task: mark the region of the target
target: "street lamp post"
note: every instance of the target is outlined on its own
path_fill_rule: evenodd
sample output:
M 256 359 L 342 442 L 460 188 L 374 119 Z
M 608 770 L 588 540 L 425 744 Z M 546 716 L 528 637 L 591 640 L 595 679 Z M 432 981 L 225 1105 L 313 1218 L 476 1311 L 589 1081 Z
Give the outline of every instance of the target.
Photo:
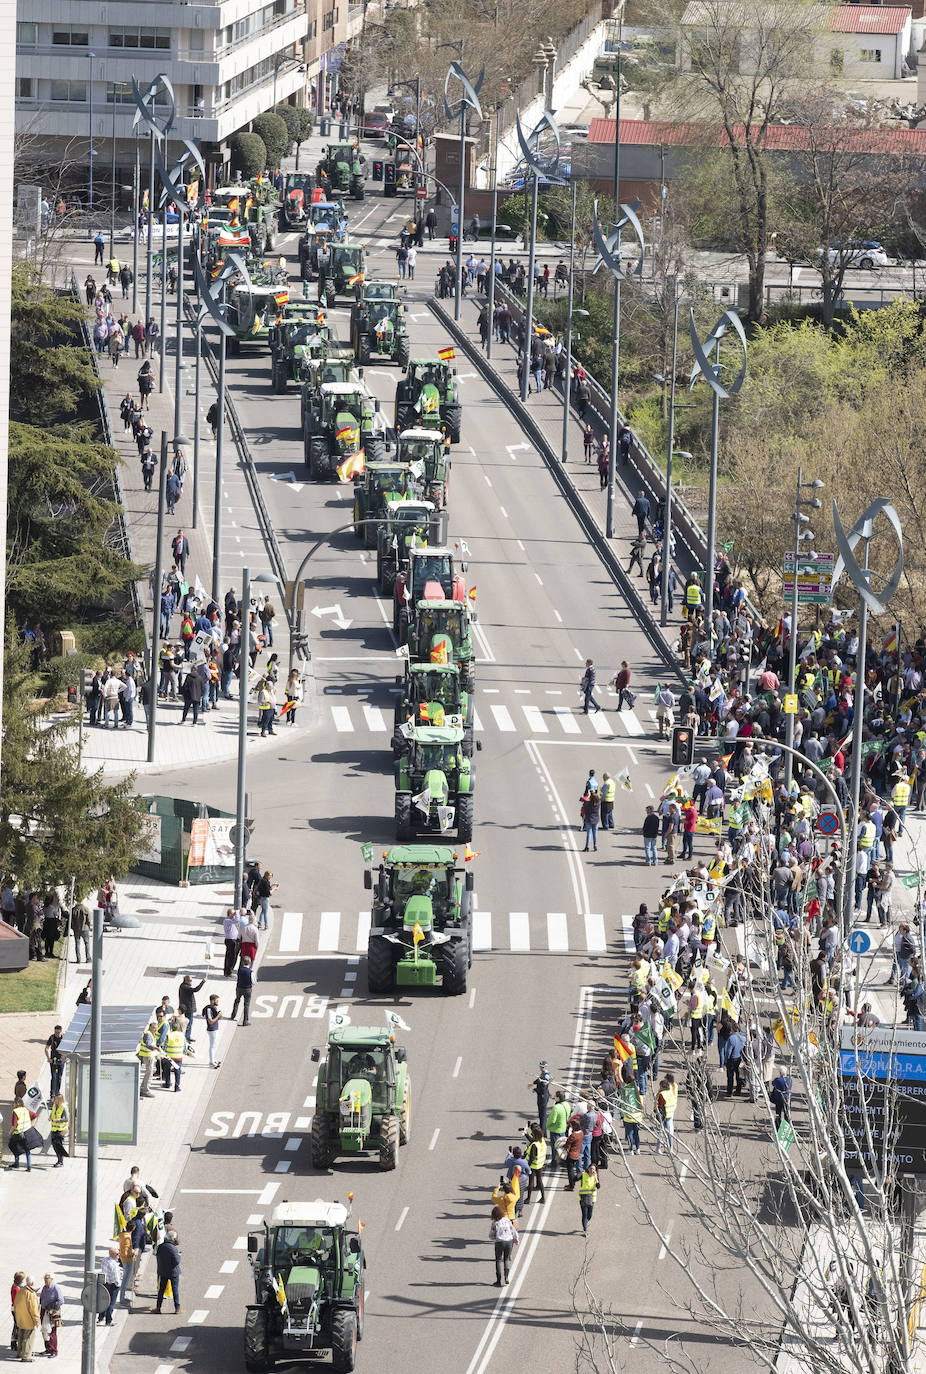
M 461 67 L 463 44 L 460 40 L 461 60 L 452 62 L 445 77 L 444 100 L 445 113 L 449 121 L 459 116 L 460 124 L 459 178 L 458 182 L 456 278 L 454 309 L 454 318 L 456 322 L 460 318 L 462 295 L 464 208 L 466 170 L 466 123 L 467 113 L 471 108 L 481 121 L 482 111 L 478 96 L 486 73 L 483 67 L 477 82 L 471 83 Z M 457 111 L 450 105 L 447 98 L 447 90 L 452 79 L 458 80 L 462 88 Z
M 154 189 L 155 173 L 155 128 L 152 122 L 149 134 L 149 170 L 147 194 L 148 199 L 147 216 L 146 275 L 145 328 L 151 318 L 152 302 L 153 240 Z
M 500 106 L 496 104 L 492 113 L 493 126 L 492 191 L 492 216 L 487 307 L 488 327 L 486 339 L 486 358 L 491 359 L 493 338 L 495 297 L 496 260 L 497 216 L 498 203 L 497 194 L 497 172 L 499 121 Z
M 96 1219 L 99 1164 L 99 1123 L 102 1022 L 103 926 L 103 910 L 95 906 L 92 921 L 92 966 L 93 994 L 90 1007 L 90 1033 L 87 1178 L 85 1202 L 84 1271 L 84 1290 L 81 1351 L 81 1374 L 95 1374 L 96 1365 L 95 1356 L 97 1309 L 96 1301 L 100 1277 L 96 1262 Z M 72 1058 L 71 1062 L 76 1068 L 77 1060 Z
M 133 224 L 132 228 L 133 258 L 132 306 L 133 315 L 137 315 L 138 305 L 138 252 L 140 201 L 140 153 L 137 128 L 134 135 L 134 166 L 133 189 Z
M 676 295 L 674 310 L 673 342 L 671 367 L 666 474 L 666 486 L 663 537 L 663 559 L 661 575 L 660 625 L 665 628 L 668 618 L 668 599 L 671 538 L 673 465 L 675 430 L 678 322 L 681 299 Z M 679 451 L 678 456 L 689 460 L 693 457 L 688 451 Z M 665 386 L 666 379 L 662 374 L 655 378 Z
M 533 173 L 533 187 L 526 309 L 522 347 L 522 367 L 520 383 L 520 395 L 522 402 L 526 402 L 528 396 L 533 338 L 533 310 L 539 180 L 542 173 L 552 175 L 556 171 L 559 161 L 560 135 L 551 110 L 547 108 L 529 137 L 525 139 L 519 116 L 516 115 L 516 128 L 525 168 Z M 542 163 L 540 159 L 539 146 L 540 134 L 545 126 L 554 134 L 556 149 L 554 156 Z M 546 62 L 546 51 L 541 48 L 535 56 L 534 63 Z
M 620 344 L 621 275 L 614 275 L 613 325 L 612 332 L 611 406 L 609 430 L 609 463 L 606 508 L 606 537 L 613 538 L 616 495 L 616 472 L 619 405 L 618 401 Z M 621 46 L 619 40 L 616 66 L 614 112 L 615 122 L 613 192 L 616 224 L 620 222 L 620 124 L 622 57 Z M 618 264 L 620 261 L 620 227 L 618 227 L 616 248 Z M 640 262 L 642 268 L 642 245 Z
M 789 654 L 788 684 L 790 693 L 796 692 L 798 602 L 798 564 L 801 542 L 813 538 L 813 531 L 803 527 L 809 519 L 801 510 L 802 505 L 819 510 L 821 503 L 818 497 L 808 499 L 801 496 L 804 490 L 821 490 L 825 484 L 819 479 L 804 483 L 803 470 L 799 465 L 796 484 L 795 508 L 791 518 L 794 523 L 794 555 Z M 788 713 L 786 721 L 786 743 L 793 748 L 794 740 L 795 713 Z M 785 783 L 790 791 L 792 781 L 792 755 L 788 754 L 786 761 Z
M 111 261 L 114 256 L 115 215 L 116 193 L 116 113 L 117 93 L 121 93 L 123 85 L 114 83 L 112 87 L 112 127 L 111 150 L 111 177 L 110 232 L 109 237 L 110 257 Z
M 252 583 L 273 583 L 279 587 L 279 581 L 273 574 L 259 573 L 252 576 L 249 566 L 242 569 L 242 597 L 243 621 L 240 634 L 238 663 L 239 675 L 239 702 L 236 801 L 235 862 L 235 904 L 240 903 L 243 883 L 245 852 L 246 793 L 247 765 L 247 712 L 249 679 L 250 601 Z
M 563 420 L 561 450 L 561 461 L 566 464 L 568 453 L 568 424 L 570 404 L 572 352 L 572 322 L 574 291 L 574 257 L 577 196 L 577 182 L 575 177 L 571 175 L 572 187 L 571 222 L 566 330 L 566 364 L 563 385 L 564 392 L 563 405 Z
M 88 94 L 89 106 L 89 177 L 88 200 L 88 209 L 92 214 L 93 206 L 93 162 L 95 155 L 93 143 L 93 72 L 92 63 L 96 56 L 95 52 L 89 51 L 87 55 L 89 68 Z
M 161 431 L 155 562 L 155 583 L 153 593 L 153 609 L 151 643 L 151 658 L 149 676 L 148 727 L 147 763 L 155 763 L 160 642 L 160 602 L 162 591 L 163 569 L 163 531 L 166 497 L 168 439 L 166 430 Z M 175 452 L 179 446 L 189 441 L 178 433 L 170 442 Z

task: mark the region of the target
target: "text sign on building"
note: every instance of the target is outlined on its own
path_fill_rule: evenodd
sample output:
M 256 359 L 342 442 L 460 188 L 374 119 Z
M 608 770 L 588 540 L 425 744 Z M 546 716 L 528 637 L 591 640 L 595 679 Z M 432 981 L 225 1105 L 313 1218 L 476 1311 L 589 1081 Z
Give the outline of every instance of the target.
M 798 604 L 825 604 L 830 600 L 835 559 L 834 554 L 816 553 L 812 555 L 798 555 L 797 580 Z M 783 594 L 786 601 L 793 597 L 794 581 L 794 551 L 787 551 L 784 556 Z
M 901 1174 L 926 1174 L 926 1034 L 893 1027 L 862 1029 L 843 1028 L 840 1066 L 843 1083 L 843 1107 L 846 1132 L 846 1165 L 863 1162 L 886 1169 L 889 1163 Z

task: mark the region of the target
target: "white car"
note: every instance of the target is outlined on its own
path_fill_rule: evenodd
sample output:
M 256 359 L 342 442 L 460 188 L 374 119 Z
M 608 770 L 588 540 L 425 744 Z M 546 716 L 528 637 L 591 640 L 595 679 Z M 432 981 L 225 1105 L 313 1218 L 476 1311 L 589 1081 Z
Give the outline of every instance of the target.
M 848 240 L 843 242 L 836 241 L 830 244 L 827 251 L 830 262 L 838 262 L 846 266 L 869 270 L 888 266 L 890 261 L 884 247 L 877 241 Z

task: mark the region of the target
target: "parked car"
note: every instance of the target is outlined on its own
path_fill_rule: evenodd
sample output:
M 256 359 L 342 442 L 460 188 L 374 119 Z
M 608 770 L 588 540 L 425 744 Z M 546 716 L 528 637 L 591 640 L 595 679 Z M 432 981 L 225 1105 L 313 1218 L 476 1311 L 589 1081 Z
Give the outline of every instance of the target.
M 365 113 L 362 130 L 362 137 L 373 140 L 386 141 L 390 130 L 390 121 L 385 113 L 373 110 Z
M 831 242 L 827 250 L 830 263 L 838 262 L 846 266 L 869 270 L 888 266 L 891 262 L 882 244 L 877 241 L 847 240 Z

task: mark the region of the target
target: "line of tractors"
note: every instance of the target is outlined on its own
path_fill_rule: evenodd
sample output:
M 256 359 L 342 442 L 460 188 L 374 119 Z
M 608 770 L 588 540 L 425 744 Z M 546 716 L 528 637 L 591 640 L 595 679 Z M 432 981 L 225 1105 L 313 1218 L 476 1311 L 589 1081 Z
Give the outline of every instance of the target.
M 474 709 L 475 659 L 473 639 L 475 589 L 466 592 L 466 565 L 446 542 L 452 445 L 460 441 L 462 415 L 452 356 L 411 358 L 402 295 L 394 283 L 366 281 L 363 247 L 346 243 L 343 202 L 319 201 L 307 206 L 308 222 L 299 250 L 305 294 L 316 276 L 318 299 L 284 302 L 269 332 L 273 391 L 299 385 L 306 461 L 313 480 L 337 475 L 353 482 L 353 529 L 358 540 L 375 553 L 379 593 L 392 598 L 392 622 L 405 672 L 398 677 L 392 734 L 395 839 L 373 868 L 373 845 L 364 845 L 365 887 L 372 893 L 367 966 L 368 993 L 377 997 L 405 987 L 436 987 L 450 995 L 465 994 L 472 960 L 473 870 L 468 863 L 474 823 Z M 245 1320 L 245 1363 L 248 1371 L 263 1371 L 282 1358 L 306 1359 L 330 1349 L 334 1370 L 353 1371 L 364 1324 L 363 1231 L 350 1228 L 350 1207 L 321 1200 L 280 1204 L 260 1233 L 247 1237 L 257 1297 Z M 394 1170 L 411 1131 L 411 1088 L 406 1049 L 395 1041 L 396 1016 L 388 1011 L 386 1028 L 333 1023 L 324 1048 L 311 1051 L 318 1070 L 311 1130 L 312 1167 L 327 1171 L 337 1158 L 376 1151 L 380 1170 Z M 396 388 L 392 435 L 363 381 L 363 368 L 374 354 L 396 361 L 403 371 Z M 341 343 L 326 313 L 340 293 L 352 293 L 350 342 Z M 448 840 L 452 832 L 466 850 L 463 864 Z

